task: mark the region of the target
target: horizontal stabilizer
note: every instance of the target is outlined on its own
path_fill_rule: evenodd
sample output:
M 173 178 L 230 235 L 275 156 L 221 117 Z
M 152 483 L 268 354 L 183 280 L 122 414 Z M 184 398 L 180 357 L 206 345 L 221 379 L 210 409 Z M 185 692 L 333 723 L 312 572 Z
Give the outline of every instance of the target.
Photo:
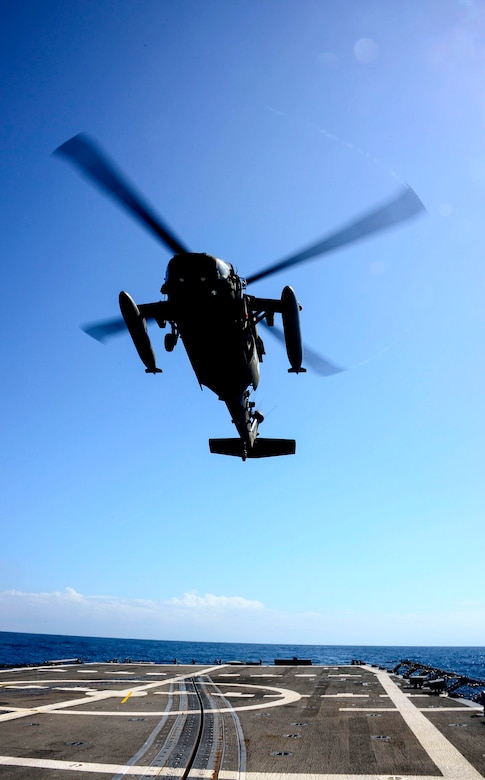
M 243 441 L 239 438 L 209 439 L 209 445 L 211 453 L 234 456 L 244 458 L 259 458 L 295 454 L 296 446 L 296 441 L 292 439 L 285 439 L 263 438 L 258 437 L 255 441 L 253 447 L 245 453 Z

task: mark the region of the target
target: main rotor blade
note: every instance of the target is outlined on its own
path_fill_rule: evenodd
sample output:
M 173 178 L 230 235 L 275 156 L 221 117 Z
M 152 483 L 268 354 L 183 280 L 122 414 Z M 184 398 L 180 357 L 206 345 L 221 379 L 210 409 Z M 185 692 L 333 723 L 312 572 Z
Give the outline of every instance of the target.
M 424 209 L 422 202 L 410 187 L 405 187 L 396 198 L 381 206 L 313 245 L 278 262 L 247 278 L 246 283 L 250 284 L 263 278 L 276 273 L 288 267 L 301 263 L 314 257 L 322 255 L 406 220 L 416 215 Z
M 103 321 L 84 325 L 80 328 L 88 335 L 102 343 L 112 336 L 120 334 L 127 331 L 127 327 L 123 318 L 119 317 Z
M 327 377 L 347 370 L 338 366 L 319 354 L 312 350 L 307 345 L 303 345 L 303 364 L 308 366 L 313 371 L 321 376 Z M 271 333 L 283 346 L 286 346 L 284 332 L 276 326 L 269 327 L 264 319 L 259 323 L 264 325 L 267 332 Z
M 183 253 L 188 251 L 175 235 L 151 209 L 131 185 L 106 157 L 96 144 L 83 134 L 78 134 L 67 141 L 57 148 L 54 153 L 66 157 L 72 162 L 89 178 L 93 180 L 145 226 L 149 228 L 166 247 L 176 253 Z

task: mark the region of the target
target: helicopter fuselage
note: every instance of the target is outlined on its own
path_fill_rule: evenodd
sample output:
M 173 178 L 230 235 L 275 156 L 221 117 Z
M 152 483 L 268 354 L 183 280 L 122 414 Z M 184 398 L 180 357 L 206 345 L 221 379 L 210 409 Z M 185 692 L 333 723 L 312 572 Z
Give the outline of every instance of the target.
M 168 263 L 166 278 L 161 290 L 167 299 L 163 301 L 138 306 L 126 292 L 120 293 L 120 307 L 127 326 L 141 359 L 145 364 L 147 373 L 160 373 L 146 328 L 146 319 L 155 319 L 161 328 L 170 325 L 172 331 L 165 336 L 165 348 L 171 352 L 180 336 L 200 386 L 206 386 L 225 402 L 247 453 L 252 449 L 263 417 L 249 400 L 250 393 L 257 388 L 260 376 L 259 364 L 263 359 L 264 345 L 257 331 L 257 322 L 265 317 L 272 323 L 275 311 L 281 311 L 281 300 L 259 299 L 246 294 L 244 280 L 239 277 L 231 264 L 204 253 L 178 253 Z
M 255 324 L 249 311 L 242 281 L 230 264 L 209 255 L 192 253 L 184 255 L 176 255 L 168 264 L 166 280 L 161 290 L 167 297 L 174 324 L 182 340 L 199 383 L 207 387 L 225 401 L 242 396 L 249 387 L 256 389 L 259 382 L 259 358 L 257 350 L 258 336 Z

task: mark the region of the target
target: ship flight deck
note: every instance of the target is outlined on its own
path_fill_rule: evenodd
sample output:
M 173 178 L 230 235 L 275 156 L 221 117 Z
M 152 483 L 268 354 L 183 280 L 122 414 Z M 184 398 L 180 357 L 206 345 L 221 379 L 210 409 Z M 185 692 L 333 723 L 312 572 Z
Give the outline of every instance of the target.
M 0 671 L 0 778 L 11 780 L 67 780 L 82 777 L 91 780 L 162 777 L 168 780 L 202 779 L 207 780 L 367 780 L 476 780 L 485 777 L 485 720 L 482 706 L 413 687 L 406 680 L 386 671 L 365 665 L 347 666 L 268 666 L 251 664 L 175 665 L 144 663 L 57 664 Z

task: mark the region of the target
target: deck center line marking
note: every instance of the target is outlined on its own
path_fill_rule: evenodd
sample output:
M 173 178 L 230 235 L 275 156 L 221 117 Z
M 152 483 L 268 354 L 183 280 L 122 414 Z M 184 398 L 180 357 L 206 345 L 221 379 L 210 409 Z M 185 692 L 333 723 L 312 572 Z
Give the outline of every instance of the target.
M 381 707 L 340 707 L 339 710 L 341 712 L 375 712 L 379 713 L 386 712 L 394 712 L 399 714 L 399 710 L 395 707 L 391 708 Z
M 342 698 L 346 697 L 361 698 L 369 698 L 370 694 L 364 694 L 344 693 L 338 693 L 334 694 L 321 694 L 321 698 Z

